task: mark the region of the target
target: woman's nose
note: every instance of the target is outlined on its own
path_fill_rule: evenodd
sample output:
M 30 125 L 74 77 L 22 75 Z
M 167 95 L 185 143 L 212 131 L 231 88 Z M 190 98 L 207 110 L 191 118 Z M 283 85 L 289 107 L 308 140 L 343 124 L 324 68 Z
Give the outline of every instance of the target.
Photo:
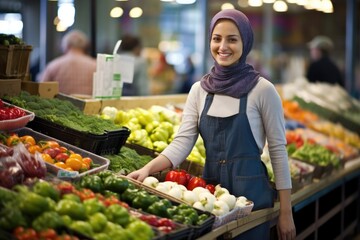
M 224 40 L 223 39 L 220 43 L 220 49 L 226 49 L 227 47 L 227 42 Z

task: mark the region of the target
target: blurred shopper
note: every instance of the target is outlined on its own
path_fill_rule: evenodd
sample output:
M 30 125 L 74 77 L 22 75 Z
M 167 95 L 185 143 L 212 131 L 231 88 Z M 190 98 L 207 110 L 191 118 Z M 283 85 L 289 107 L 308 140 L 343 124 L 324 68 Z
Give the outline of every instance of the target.
M 93 75 L 96 70 L 96 60 L 87 54 L 89 43 L 87 36 L 82 32 L 78 30 L 73 30 L 64 35 L 61 44 L 63 55 L 49 62 L 44 71 L 39 75 L 38 82 L 54 81 L 59 83 L 59 92 L 70 95 L 73 94 L 91 96 L 93 87 Z
M 168 63 L 166 59 L 166 57 L 164 53 L 160 53 L 158 60 L 158 61 L 155 62 L 153 66 L 150 70 L 151 84 L 151 93 L 154 95 L 168 94 L 173 93 L 173 89 L 176 78 L 176 72 L 173 66 Z
M 135 59 L 134 72 L 133 81 L 131 84 L 127 83 L 124 83 L 123 90 L 123 96 L 145 96 L 150 94 L 150 86 L 148 72 L 148 66 L 146 60 L 141 56 L 142 46 L 141 38 L 127 34 L 122 37 L 122 42 L 120 46 L 120 54 L 129 55 L 134 57 Z
M 324 36 L 317 36 L 310 42 L 308 44 L 310 51 L 310 55 L 311 61 L 307 70 L 306 77 L 311 82 L 324 82 L 332 84 L 338 84 L 344 87 L 344 81 L 343 83 L 342 75 L 337 65 L 333 61 L 330 57 L 330 53 L 333 48 L 333 43 L 328 37 Z
M 190 56 L 188 56 L 185 61 L 186 61 L 185 66 L 185 71 L 183 75 L 182 73 L 181 80 L 181 84 L 180 88 L 178 92 L 181 93 L 187 93 L 190 91 L 192 84 L 193 86 L 195 75 L 195 67 L 192 60 Z

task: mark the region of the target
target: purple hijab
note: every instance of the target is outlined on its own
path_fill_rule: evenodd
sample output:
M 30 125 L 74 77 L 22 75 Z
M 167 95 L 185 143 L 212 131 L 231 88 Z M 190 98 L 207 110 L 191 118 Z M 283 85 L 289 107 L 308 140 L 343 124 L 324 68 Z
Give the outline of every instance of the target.
M 243 52 L 237 64 L 225 67 L 220 65 L 215 61 L 210 73 L 202 77 L 201 81 L 201 85 L 204 90 L 211 93 L 227 95 L 235 98 L 239 98 L 246 94 L 257 84 L 260 74 L 250 65 L 246 63 L 246 58 L 251 50 L 253 42 L 253 32 L 248 18 L 240 11 L 233 9 L 227 9 L 219 12 L 211 19 L 209 35 L 211 41 L 211 36 L 214 28 L 218 20 L 223 19 L 228 19 L 234 22 L 238 28 L 243 42 Z

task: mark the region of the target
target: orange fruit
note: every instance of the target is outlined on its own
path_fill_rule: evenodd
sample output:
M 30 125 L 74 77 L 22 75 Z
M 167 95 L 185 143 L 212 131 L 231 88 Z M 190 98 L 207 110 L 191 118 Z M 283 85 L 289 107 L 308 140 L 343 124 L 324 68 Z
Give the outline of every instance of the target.
M 53 158 L 52 159 L 50 155 L 46 153 L 42 153 L 41 155 L 44 161 L 52 164 L 55 162 Z
M 70 157 L 66 160 L 66 162 L 65 163 L 67 167 L 69 167 L 76 171 L 80 170 L 82 166 L 82 161 L 76 158 Z
M 65 169 L 67 168 L 66 164 L 63 162 L 58 162 L 54 163 L 54 165 L 60 168 Z

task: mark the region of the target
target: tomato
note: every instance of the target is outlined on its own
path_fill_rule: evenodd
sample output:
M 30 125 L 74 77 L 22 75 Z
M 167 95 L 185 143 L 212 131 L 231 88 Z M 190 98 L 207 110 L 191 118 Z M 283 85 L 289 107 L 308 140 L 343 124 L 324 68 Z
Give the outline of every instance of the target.
M 66 162 L 65 163 L 67 167 L 69 167 L 76 171 L 80 170 L 82 166 L 82 161 L 76 158 L 70 157 L 66 160 Z
M 16 228 L 14 233 L 16 238 L 16 239 L 21 240 L 29 240 L 38 239 L 37 234 L 35 230 L 31 228 L 20 229 Z
M 79 160 L 82 160 L 82 156 L 79 154 L 75 153 L 71 153 L 69 157 L 71 158 L 75 158 Z
M 58 162 L 54 163 L 54 165 L 60 168 L 65 169 L 67 168 L 67 165 L 63 162 L 59 161 L 61 162 Z
M 209 190 L 210 192 L 210 193 L 214 194 L 215 190 L 215 186 L 212 184 L 206 184 L 205 188 Z
M 57 235 L 57 234 L 55 230 L 53 229 L 49 229 L 51 228 L 47 229 L 46 229 L 39 232 L 39 237 L 43 239 L 53 239 L 58 236 Z
M 18 135 L 14 134 L 10 136 L 9 136 L 6 141 L 6 145 L 10 147 L 14 146 L 21 142 L 21 141 Z
M 53 158 L 48 154 L 46 153 L 42 153 L 41 155 L 44 161 L 52 164 L 55 162 Z
M 43 153 L 47 153 L 48 154 L 53 158 L 55 158 L 60 152 L 61 151 L 60 148 L 56 147 L 52 148 L 45 148 L 43 151 Z
M 180 170 L 171 170 L 166 174 L 165 181 L 168 181 L 177 182 L 177 183 L 185 186 L 187 181 L 186 174 L 186 173 Z
M 36 140 L 31 136 L 29 135 L 25 135 L 21 137 L 20 138 L 21 142 L 25 144 L 25 145 L 32 146 L 36 144 Z
M 67 162 L 66 161 L 69 157 L 69 155 L 65 153 L 60 153 L 55 156 L 55 160 L 59 162 L 59 161 L 63 162 Z
M 187 189 L 191 191 L 192 190 L 197 187 L 201 187 L 205 188 L 206 186 L 206 181 L 203 179 L 199 177 L 194 176 L 194 177 L 191 178 L 187 186 Z
M 52 148 L 56 148 L 54 147 L 60 148 L 60 146 L 58 142 L 57 141 L 49 140 L 45 140 L 47 141 L 42 141 L 38 144 L 43 148 L 41 149 Z
M 84 157 L 82 160 L 83 163 L 87 164 L 89 169 L 90 169 L 91 166 L 93 161 L 92 160 L 92 159 L 88 157 Z
M 35 154 L 35 152 L 40 152 L 41 153 L 42 151 L 41 147 L 38 145 L 34 145 L 30 146 L 27 148 L 28 150 L 31 154 Z

